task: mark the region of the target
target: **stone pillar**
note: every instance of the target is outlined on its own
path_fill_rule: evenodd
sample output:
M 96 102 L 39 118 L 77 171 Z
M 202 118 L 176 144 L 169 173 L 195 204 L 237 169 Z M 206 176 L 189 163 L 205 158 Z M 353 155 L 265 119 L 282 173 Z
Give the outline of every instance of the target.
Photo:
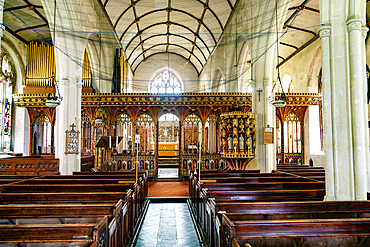
M 369 128 L 365 127 L 365 137 L 368 137 L 367 142 L 366 148 L 369 150 L 366 154 L 366 163 L 365 161 L 367 172 L 367 191 L 370 192 L 370 155 L 369 132 Z M 363 91 L 364 97 L 366 100 L 367 94 L 367 89 L 368 91 L 366 84 L 367 80 L 366 63 L 366 49 L 365 42 L 363 42 L 362 43 L 362 62 L 365 67 L 363 73 L 363 79 L 365 82 L 364 90 Z M 367 105 L 364 109 L 365 126 L 366 124 L 367 126 L 370 122 L 368 122 L 369 116 L 369 105 Z M 366 39 L 369 28 L 363 26 L 362 29 L 362 37 L 364 41 Z
M 334 174 L 333 151 L 333 141 L 332 124 L 331 97 L 331 90 L 330 81 L 331 77 L 330 60 L 330 41 L 331 27 L 327 25 L 320 27 L 318 31 L 321 39 L 322 65 L 322 80 L 323 102 L 323 122 L 324 134 L 325 160 L 325 172 L 326 194 L 325 200 L 331 201 L 335 199 L 335 185 Z
M 367 184 L 367 161 L 366 159 L 368 151 L 368 142 L 366 146 L 366 141 L 368 141 L 365 130 L 368 128 L 366 124 L 367 116 L 365 117 L 366 104 L 364 104 L 366 98 L 363 92 L 366 92 L 366 87 L 364 75 L 365 64 L 363 64 L 362 54 L 364 41 L 362 38 L 362 21 L 359 19 L 350 19 L 347 23 L 348 38 L 349 46 L 350 86 L 351 104 L 351 113 L 353 137 L 353 154 L 355 185 L 355 200 L 366 200 Z
M 327 195 L 325 200 L 340 200 L 344 201 L 355 200 L 366 200 L 366 193 L 369 187 L 368 175 L 369 157 L 369 141 L 366 119 L 366 89 L 363 29 L 365 21 L 365 15 L 364 2 L 357 0 L 320 0 L 320 19 L 325 25 L 319 29 L 322 44 L 323 112 L 325 160 Z
M 253 86 L 252 107 L 253 111 L 256 115 L 256 145 L 257 167 L 261 172 L 270 172 L 275 168 L 276 158 L 275 160 L 276 153 L 275 148 L 275 144 L 263 144 L 263 128 L 268 126 L 275 127 L 275 108 L 269 104 L 267 100 L 271 93 L 271 81 L 269 77 L 264 77 L 261 83 L 256 82 Z
M 77 79 L 77 83 L 71 82 L 70 78 L 63 78 L 60 80 L 59 87 L 60 93 L 63 98 L 61 105 L 57 107 L 56 112 L 56 123 L 55 140 L 56 150 L 55 154 L 56 158 L 59 158 L 59 170 L 62 175 L 71 175 L 75 171 L 80 171 L 80 154 L 65 154 L 66 148 L 66 131 L 71 129 L 71 125 L 74 124 L 76 125 L 75 130 L 79 130 L 81 133 L 81 93 L 82 83 Z M 79 145 L 83 145 L 80 142 Z
M 266 100 L 270 94 L 272 88 L 271 87 L 272 83 L 270 79 L 265 77 L 263 81 L 264 91 L 265 110 L 264 115 L 265 113 L 265 122 L 263 127 L 267 127 L 268 124 L 271 127 L 275 127 L 276 130 L 276 111 L 275 107 L 266 102 Z M 265 151 L 265 172 L 269 172 L 269 174 L 272 170 L 276 169 L 276 146 L 277 138 L 275 138 L 274 143 L 275 144 L 264 144 L 266 150 Z

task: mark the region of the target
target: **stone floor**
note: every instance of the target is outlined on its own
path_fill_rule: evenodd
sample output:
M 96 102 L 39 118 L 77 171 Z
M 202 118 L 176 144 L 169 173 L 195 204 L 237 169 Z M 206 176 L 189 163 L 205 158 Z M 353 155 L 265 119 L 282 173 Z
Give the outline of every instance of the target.
M 178 178 L 178 168 L 158 168 L 158 179 L 167 178 Z
M 188 208 L 186 203 L 150 203 L 149 207 L 135 246 L 138 247 L 194 247 L 200 246 Z

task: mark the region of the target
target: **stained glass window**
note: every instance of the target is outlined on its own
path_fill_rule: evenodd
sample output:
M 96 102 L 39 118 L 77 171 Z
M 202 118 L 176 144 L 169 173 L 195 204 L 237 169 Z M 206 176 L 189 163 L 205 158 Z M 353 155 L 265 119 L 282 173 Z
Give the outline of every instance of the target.
M 9 152 L 11 144 L 11 119 L 12 93 L 11 74 L 10 66 L 8 60 L 5 56 L 2 60 L 1 67 L 2 67 L 0 79 L 0 117 L 1 139 L 1 146 L 3 152 Z
M 160 93 L 165 94 L 163 93 L 172 94 L 178 94 L 182 92 L 181 84 L 177 77 L 168 71 L 166 70 L 156 76 L 154 80 L 151 82 L 150 91 L 152 93 Z

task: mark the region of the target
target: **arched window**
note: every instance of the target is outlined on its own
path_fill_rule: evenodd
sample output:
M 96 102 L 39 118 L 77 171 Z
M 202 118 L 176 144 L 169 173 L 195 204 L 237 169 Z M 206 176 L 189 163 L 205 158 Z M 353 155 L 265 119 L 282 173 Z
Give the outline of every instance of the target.
M 11 143 L 11 117 L 12 95 L 12 75 L 11 66 L 7 56 L 6 55 L 1 58 L 0 82 L 0 119 L 1 135 L 0 139 L 1 145 L 1 152 L 9 152 Z
M 181 84 L 177 77 L 168 71 L 166 70 L 157 75 L 153 81 L 151 83 L 150 89 L 150 93 L 159 93 L 174 94 L 178 94 L 182 92 Z
M 293 85 L 291 76 L 289 74 L 285 74 L 282 79 L 281 82 L 282 85 L 281 85 L 285 93 L 292 93 L 294 91 L 294 87 Z M 281 87 L 280 88 L 280 92 L 282 92 Z

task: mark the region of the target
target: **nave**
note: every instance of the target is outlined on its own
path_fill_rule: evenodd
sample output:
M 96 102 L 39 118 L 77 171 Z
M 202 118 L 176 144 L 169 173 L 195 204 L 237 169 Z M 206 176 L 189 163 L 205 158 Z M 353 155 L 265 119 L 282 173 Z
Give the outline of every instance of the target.
M 180 198 L 165 198 L 159 193 L 156 198 L 151 198 L 147 173 L 119 172 L 76 172 L 72 175 L 47 174 L 42 176 L 12 175 L 0 175 L 0 245 L 15 246 L 50 247 L 72 247 L 79 246 L 83 247 L 160 246 L 199 246 L 232 247 L 247 246 L 282 247 L 299 246 L 303 247 L 330 246 L 340 247 L 349 246 L 370 246 L 370 211 L 369 192 L 367 201 L 324 201 L 326 176 L 324 168 L 293 164 L 279 164 L 272 173 L 262 173 L 258 170 L 232 171 L 203 171 L 189 174 L 189 181 L 179 183 L 188 183 L 188 196 Z
M 173 247 L 177 246 L 182 247 L 194 247 L 201 246 L 193 224 L 187 204 L 183 202 L 173 203 L 170 202 L 166 203 L 154 203 L 149 203 L 149 207 L 135 246 L 138 247 L 147 247 L 151 246 L 156 247 Z

